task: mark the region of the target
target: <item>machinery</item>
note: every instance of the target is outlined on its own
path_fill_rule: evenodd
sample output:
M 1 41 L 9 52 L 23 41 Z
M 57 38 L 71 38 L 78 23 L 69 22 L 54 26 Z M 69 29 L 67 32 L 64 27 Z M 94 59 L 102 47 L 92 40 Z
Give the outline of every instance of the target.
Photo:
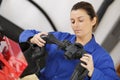
M 27 67 L 27 63 L 25 58 L 19 46 L 19 44 L 18 44 L 5 36 L 4 37 L 1 33 L 0 35 L 0 80 L 17 80 L 23 72 L 26 67 Z
M 79 43 L 73 43 L 73 44 L 67 40 L 61 41 L 60 41 L 53 35 L 49 33 L 48 36 L 41 36 L 47 43 L 48 44 L 54 44 L 58 45 L 59 49 L 61 49 L 65 51 L 64 56 L 65 54 L 65 58 L 70 60 L 75 59 L 80 59 L 85 53 L 86 55 L 86 51 L 82 48 L 84 47 Z M 74 70 L 74 71 L 71 77 L 71 80 L 83 80 L 86 76 L 88 74 L 88 70 L 81 66 L 80 63 L 78 63 L 75 69 Z M 86 63 L 81 61 L 81 63 L 86 64 Z

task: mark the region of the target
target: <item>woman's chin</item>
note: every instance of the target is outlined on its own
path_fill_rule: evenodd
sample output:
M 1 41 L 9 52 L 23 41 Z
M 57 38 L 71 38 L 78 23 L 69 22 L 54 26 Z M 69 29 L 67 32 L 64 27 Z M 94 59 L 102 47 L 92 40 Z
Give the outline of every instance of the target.
M 77 37 L 82 37 L 84 35 L 80 34 L 76 34 Z

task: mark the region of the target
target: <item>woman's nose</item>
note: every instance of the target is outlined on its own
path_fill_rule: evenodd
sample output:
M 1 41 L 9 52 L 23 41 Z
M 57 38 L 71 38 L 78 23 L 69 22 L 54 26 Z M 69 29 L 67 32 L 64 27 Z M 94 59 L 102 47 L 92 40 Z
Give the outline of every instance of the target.
M 74 24 L 74 28 L 75 26 L 77 29 L 78 25 L 78 22 L 75 22 Z

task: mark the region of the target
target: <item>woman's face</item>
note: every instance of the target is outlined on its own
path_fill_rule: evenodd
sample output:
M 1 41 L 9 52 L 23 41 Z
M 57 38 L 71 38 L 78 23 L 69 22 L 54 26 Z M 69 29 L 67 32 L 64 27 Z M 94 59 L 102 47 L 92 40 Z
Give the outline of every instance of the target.
M 71 19 L 71 25 L 73 30 L 77 37 L 84 37 L 88 35 L 91 35 L 92 34 L 92 30 L 93 26 L 96 22 L 95 19 L 91 20 L 90 17 L 85 10 L 81 9 L 77 9 L 79 10 L 72 10 L 70 15 Z

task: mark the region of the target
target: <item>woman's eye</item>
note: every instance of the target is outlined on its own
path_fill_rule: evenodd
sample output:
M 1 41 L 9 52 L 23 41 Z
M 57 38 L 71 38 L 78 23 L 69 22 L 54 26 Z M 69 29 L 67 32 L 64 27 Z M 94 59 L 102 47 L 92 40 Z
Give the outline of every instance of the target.
M 76 23 L 74 22 L 76 21 L 71 21 L 72 24 Z
M 79 22 L 83 22 L 83 20 L 79 20 Z

